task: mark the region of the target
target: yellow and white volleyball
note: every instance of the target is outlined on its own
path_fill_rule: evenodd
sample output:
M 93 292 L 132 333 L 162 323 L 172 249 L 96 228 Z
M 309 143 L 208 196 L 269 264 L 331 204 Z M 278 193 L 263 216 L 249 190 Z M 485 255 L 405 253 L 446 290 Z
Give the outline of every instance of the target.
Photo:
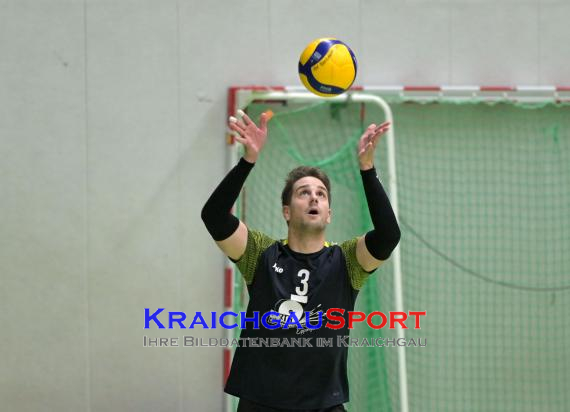
M 357 72 L 357 60 L 352 50 L 346 44 L 339 40 L 334 38 L 320 38 L 311 42 L 304 50 L 301 55 L 299 60 L 298 71 L 301 81 L 308 90 L 317 95 L 324 97 L 332 97 L 343 93 L 351 87 L 355 80 Z

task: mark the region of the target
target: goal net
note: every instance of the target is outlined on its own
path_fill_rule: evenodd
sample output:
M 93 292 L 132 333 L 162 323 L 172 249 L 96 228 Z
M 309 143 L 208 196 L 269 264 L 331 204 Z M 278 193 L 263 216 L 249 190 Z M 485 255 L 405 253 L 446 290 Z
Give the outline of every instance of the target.
M 407 400 L 409 411 L 566 411 L 570 406 L 570 169 L 570 106 L 556 103 L 516 103 L 512 101 L 428 100 L 421 102 L 398 98 L 389 101 L 394 118 L 399 218 L 402 235 L 400 246 L 404 311 L 427 311 L 420 330 L 406 329 L 406 339 L 423 340 L 426 347 L 406 347 Z M 275 114 L 269 125 L 269 140 L 238 201 L 237 212 L 247 225 L 276 238 L 286 238 L 287 228 L 281 213 L 280 195 L 287 172 L 300 164 L 319 166 L 332 180 L 332 222 L 327 231 L 328 240 L 339 242 L 366 232 L 372 227 L 359 173 L 356 152 L 357 141 L 367 124 L 383 122 L 385 114 L 376 105 L 348 102 L 297 104 L 284 101 L 261 101 L 248 104 L 246 110 L 255 121 L 269 107 Z M 349 349 L 350 411 L 403 411 L 398 359 L 396 347 L 353 347 Z M 359 294 L 355 310 L 388 312 L 395 310 L 393 263 L 391 259 L 372 275 Z M 397 339 L 396 333 L 388 329 L 373 330 L 364 324 L 351 331 L 351 338 Z M 386 190 L 388 176 L 386 143 L 382 140 L 377 149 L 375 165 Z M 248 295 L 238 271 L 234 281 L 234 311 L 245 310 Z

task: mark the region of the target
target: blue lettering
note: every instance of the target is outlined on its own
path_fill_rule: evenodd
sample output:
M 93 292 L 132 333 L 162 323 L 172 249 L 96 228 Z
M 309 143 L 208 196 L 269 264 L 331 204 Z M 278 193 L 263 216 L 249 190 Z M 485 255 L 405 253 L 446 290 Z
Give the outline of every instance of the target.
M 259 329 L 259 312 L 255 310 L 253 318 L 249 318 L 246 316 L 246 312 L 240 312 L 241 316 L 241 327 L 242 329 L 246 329 L 246 323 L 249 322 L 253 322 L 254 324 L 253 328 L 255 329 Z
M 306 323 L 306 327 L 309 329 L 316 329 L 321 328 L 322 324 L 322 311 L 318 311 L 318 324 L 316 325 L 312 325 L 310 322 L 310 318 L 311 312 L 306 311 L 305 314 Z
M 188 327 L 191 329 L 193 329 L 196 324 L 200 324 L 202 325 L 204 329 L 208 329 L 208 326 L 202 316 L 201 312 L 196 312 L 196 313 L 192 322 L 190 326 Z
M 270 311 L 265 313 L 262 317 L 261 322 L 264 327 L 268 329 L 273 330 L 279 328 L 279 322 L 270 322 L 267 317 L 273 316 L 278 318 L 279 317 L 279 313 L 274 311 Z
M 238 316 L 238 314 L 234 312 L 224 312 L 220 317 L 219 321 L 220 321 L 221 326 L 225 328 L 226 329 L 232 329 L 237 327 L 237 323 L 235 323 L 232 325 L 228 325 L 224 322 L 224 318 L 227 316 L 231 316 L 229 315 L 236 317 Z
M 296 325 L 298 329 L 303 329 L 303 328 L 298 319 L 295 313 L 296 312 L 291 311 L 287 320 L 283 326 L 284 329 L 289 328 L 289 325 L 294 324 Z M 293 317 L 293 322 L 292 320 Z
M 183 312 L 169 312 L 169 329 L 173 329 L 173 323 L 178 323 L 179 327 L 181 328 L 185 328 L 184 324 L 182 323 L 186 318 L 186 314 Z M 175 320 L 175 316 L 179 316 L 179 318 Z
M 157 315 L 161 313 L 164 309 L 165 308 L 160 308 L 150 316 L 149 315 L 150 312 L 148 308 L 145 308 L 145 329 L 149 329 L 149 324 L 151 320 L 155 322 L 159 329 L 161 329 L 165 328 L 163 324 L 158 320 Z

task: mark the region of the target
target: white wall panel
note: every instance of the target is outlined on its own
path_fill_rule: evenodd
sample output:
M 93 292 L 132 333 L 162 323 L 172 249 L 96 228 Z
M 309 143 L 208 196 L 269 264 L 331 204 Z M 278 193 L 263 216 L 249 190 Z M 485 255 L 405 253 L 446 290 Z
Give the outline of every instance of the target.
M 180 90 L 181 129 L 180 176 L 181 244 L 182 290 L 181 305 L 188 313 L 199 312 L 223 311 L 224 275 L 224 257 L 207 232 L 200 218 L 202 206 L 225 174 L 227 149 L 225 143 L 227 90 L 231 85 L 272 84 L 275 78 L 271 72 L 268 9 L 267 2 L 252 0 L 236 2 L 226 0 L 215 2 L 181 2 L 179 6 Z M 223 395 L 222 350 L 213 348 L 186 348 L 181 352 L 183 368 L 181 384 L 183 388 L 182 398 L 185 410 L 217 411 L 222 409 Z M 198 328 L 185 333 L 197 337 L 223 337 L 224 329 L 206 330 Z
M 451 84 L 459 85 L 464 84 L 503 85 L 538 84 L 538 5 L 516 5 L 507 2 L 492 4 L 453 4 L 452 9 L 451 50 Z
M 444 3 L 427 4 L 427 2 L 407 2 L 362 0 L 362 41 L 364 53 L 361 68 L 362 77 L 361 82 L 366 85 L 428 85 L 448 83 L 451 76 L 450 69 L 450 48 L 449 29 L 450 15 L 449 6 Z
M 81 410 L 88 399 L 87 383 L 88 376 L 86 326 L 85 241 L 86 223 L 85 163 L 84 72 L 82 3 L 74 1 L 61 1 L 58 8 L 32 1 L 2 1 L 0 5 L 0 157 L 0 321 L 2 328 L 0 343 L 0 409 L 18 411 L 57 410 Z
M 179 279 L 180 269 L 177 161 L 179 154 L 177 82 L 177 12 L 176 2 L 132 1 L 112 2 L 90 1 L 87 5 L 88 154 L 89 258 L 89 319 L 92 411 L 127 410 L 176 410 L 180 400 L 178 351 L 142 348 L 142 338 L 145 333 L 153 337 L 169 335 L 152 330 L 144 332 L 144 307 L 175 309 L 180 303 Z
M 359 60 L 361 53 L 360 28 L 360 13 L 358 0 L 321 0 L 308 2 L 300 0 L 284 0 L 276 2 L 269 2 L 270 8 L 270 47 L 271 65 L 275 79 L 279 79 L 279 85 L 301 85 L 298 75 L 298 63 L 300 55 L 306 46 L 313 40 L 323 37 L 335 37 L 349 45 Z M 361 82 L 358 76 L 355 85 Z
M 567 86 L 570 85 L 570 32 L 568 21 L 570 18 L 570 5 L 568 2 L 560 3 L 542 3 L 539 8 L 539 75 L 539 84 Z

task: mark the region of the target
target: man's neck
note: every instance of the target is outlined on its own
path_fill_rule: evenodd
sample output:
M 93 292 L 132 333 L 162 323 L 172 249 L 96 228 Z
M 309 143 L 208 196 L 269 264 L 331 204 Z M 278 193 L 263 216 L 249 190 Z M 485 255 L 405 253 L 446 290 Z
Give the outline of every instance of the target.
M 325 235 L 324 231 L 320 233 L 299 233 L 289 228 L 288 235 L 288 242 L 289 248 L 295 252 L 304 253 L 312 253 L 320 251 L 324 247 L 325 241 Z

